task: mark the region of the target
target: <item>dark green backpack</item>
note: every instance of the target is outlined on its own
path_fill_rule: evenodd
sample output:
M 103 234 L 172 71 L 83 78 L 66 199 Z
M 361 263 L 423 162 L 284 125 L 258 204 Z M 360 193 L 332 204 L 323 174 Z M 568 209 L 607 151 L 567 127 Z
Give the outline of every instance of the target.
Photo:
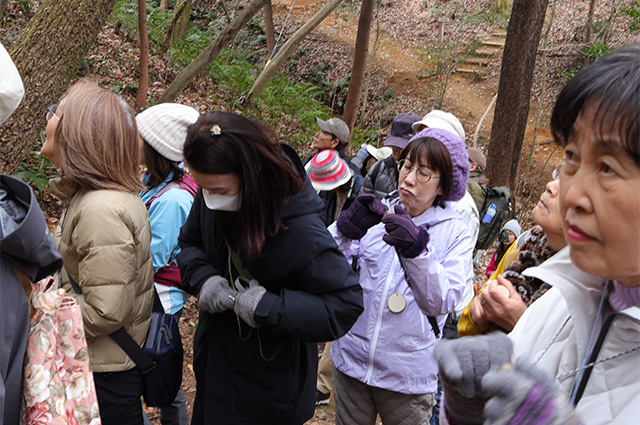
M 486 195 L 482 209 L 479 213 L 480 222 L 478 238 L 475 248 L 481 250 L 486 249 L 492 245 L 498 236 L 501 228 L 511 215 L 511 198 L 509 189 L 505 186 L 495 186 L 493 187 L 487 187 Z

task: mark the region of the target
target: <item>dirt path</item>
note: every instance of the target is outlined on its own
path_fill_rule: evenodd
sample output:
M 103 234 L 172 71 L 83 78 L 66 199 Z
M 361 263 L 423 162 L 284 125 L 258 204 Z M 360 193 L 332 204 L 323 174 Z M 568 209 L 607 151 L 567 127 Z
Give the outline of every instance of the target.
M 375 56 L 376 72 L 382 72 L 387 88 L 393 89 L 396 102 L 400 105 L 397 112 L 412 112 L 422 116 L 432 108 L 426 107 L 435 100 L 428 96 L 431 82 L 419 78 L 423 64 L 415 38 L 409 37 L 399 37 L 389 29 L 387 21 L 382 23 L 381 39 Z M 471 136 L 497 89 L 497 78 L 488 78 L 484 80 L 477 80 L 473 76 L 454 73 L 447 87 L 443 108 L 457 115 L 462 122 L 468 135 Z M 338 8 L 331 14 L 314 30 L 312 34 L 319 34 L 352 50 L 354 48 L 358 22 L 357 12 L 348 16 Z M 284 16 L 288 13 L 292 3 L 294 4 L 290 19 L 305 21 L 311 17 L 324 2 L 317 0 L 280 0 L 274 3 L 275 13 Z M 487 140 L 490 127 L 491 116 L 483 124 L 483 134 Z M 386 7 L 380 12 L 388 15 L 399 12 Z M 370 53 L 375 35 L 375 23 L 373 24 L 370 45 Z M 410 9 L 406 13 L 411 14 Z

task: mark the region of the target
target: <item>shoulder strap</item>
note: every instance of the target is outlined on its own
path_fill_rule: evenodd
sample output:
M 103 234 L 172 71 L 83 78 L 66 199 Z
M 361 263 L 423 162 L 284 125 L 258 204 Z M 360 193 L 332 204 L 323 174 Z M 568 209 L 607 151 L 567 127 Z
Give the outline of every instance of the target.
M 182 189 L 187 191 L 195 198 L 197 193 L 198 187 L 197 183 L 195 181 L 192 177 L 192 176 L 185 172 L 183 176 L 178 183 L 179 187 Z
M 136 342 L 122 326 L 121 328 L 108 335 L 120 346 L 120 347 L 136 364 L 141 370 L 144 375 L 155 369 L 157 365 Z M 154 286 L 154 303 L 153 312 L 164 312 L 158 295 Z M 68 278 L 75 293 L 82 294 L 82 290 L 67 271 Z
M 197 193 L 198 187 L 194 180 L 189 174 L 185 173 L 180 180 L 176 181 L 169 182 L 152 197 L 145 205 L 148 210 L 152 202 L 159 197 L 165 193 L 169 190 L 176 187 L 180 189 L 184 190 L 188 192 L 195 198 Z
M 614 320 L 619 313 L 617 312 L 610 315 L 605 321 L 603 325 L 598 338 L 588 361 L 588 365 L 584 370 L 584 372 L 580 381 L 576 383 L 577 388 L 573 405 L 576 406 L 582 397 L 588 383 L 590 376 L 607 334 Z
M 427 316 L 427 318 L 431 326 L 433 331 L 436 338 L 437 340 L 440 336 L 441 332 L 436 319 L 434 316 Z
M 121 348 L 136 364 L 141 370 L 142 374 L 146 374 L 155 369 L 157 365 L 156 362 L 152 361 L 147 354 L 126 331 L 123 327 L 108 335 L 121 347 Z
M 228 249 L 230 257 L 236 269 L 241 276 L 250 279 L 254 279 L 254 278 L 249 271 L 244 265 L 241 260 L 237 252 L 230 246 L 228 242 L 226 242 Z
M 179 183 L 171 181 L 173 182 L 169 182 L 164 186 L 150 199 L 145 203 L 145 205 L 147 209 L 148 210 L 153 201 L 172 188 L 177 187 L 179 187 Z

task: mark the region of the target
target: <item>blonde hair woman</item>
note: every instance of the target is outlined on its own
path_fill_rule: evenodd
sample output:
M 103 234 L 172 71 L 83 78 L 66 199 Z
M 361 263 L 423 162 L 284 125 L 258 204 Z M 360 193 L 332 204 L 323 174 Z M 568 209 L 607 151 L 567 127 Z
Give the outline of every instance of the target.
M 90 82 L 82 81 L 73 85 L 58 104 L 47 108 L 46 140 L 41 153 L 50 158 L 59 169 L 61 177 L 51 181 L 52 190 L 65 203 L 66 208 L 55 235 L 64 263 L 62 282 L 67 291 L 73 294 L 72 283 L 76 283 L 80 291 L 76 296 L 81 307 L 91 363 L 103 424 L 142 424 L 142 410 L 140 400 L 143 390 L 142 374 L 135 364 L 108 335 L 123 327 L 139 345 L 143 342 L 148 331 L 153 301 L 153 272 L 150 250 L 151 235 L 147 211 L 137 192 L 142 186 L 138 172 L 141 150 L 133 111 L 121 97 Z

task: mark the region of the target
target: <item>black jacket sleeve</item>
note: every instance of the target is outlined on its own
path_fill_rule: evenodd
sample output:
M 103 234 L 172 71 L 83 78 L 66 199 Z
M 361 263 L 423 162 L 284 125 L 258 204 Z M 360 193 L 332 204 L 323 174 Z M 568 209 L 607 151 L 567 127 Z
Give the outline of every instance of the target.
M 289 283 L 277 293 L 270 291 L 266 293 L 256 309 L 255 320 L 263 329 L 277 333 L 287 333 L 301 340 L 310 341 L 331 341 L 343 336 L 355 322 L 363 310 L 362 289 L 356 276 L 344 256 L 338 249 L 333 239 L 324 227 L 311 226 L 305 229 L 305 236 L 297 234 L 295 227 L 290 229 L 293 238 L 299 237 L 310 242 L 309 249 L 304 249 L 304 241 L 281 252 L 284 258 L 288 258 L 297 263 L 289 279 Z

